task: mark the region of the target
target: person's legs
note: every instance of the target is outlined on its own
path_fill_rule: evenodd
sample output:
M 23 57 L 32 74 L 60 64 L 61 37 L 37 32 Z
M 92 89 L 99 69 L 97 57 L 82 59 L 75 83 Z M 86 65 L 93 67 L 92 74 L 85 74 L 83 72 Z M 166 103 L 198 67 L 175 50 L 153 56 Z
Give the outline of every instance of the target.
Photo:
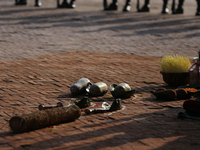
M 183 6 L 184 0 L 179 0 L 178 8 L 174 11 L 171 13 L 176 14 L 183 14 L 184 10 L 183 11 Z
M 71 0 L 69 4 L 67 0 L 63 0 L 62 4 L 60 6 L 59 1 L 60 0 L 57 0 L 57 1 L 58 5 L 57 3 L 58 8 L 75 8 L 76 6 L 74 2 L 75 2 L 75 0 Z
M 25 0 L 15 0 L 15 5 L 26 5 L 27 3 L 27 1 Z
M 104 11 L 107 6 L 107 0 L 103 0 L 103 3 Z
M 118 5 L 117 0 L 113 0 L 111 4 L 108 6 L 104 7 L 104 10 L 117 10 L 118 9 Z
M 168 0 L 163 0 L 163 3 L 162 14 L 167 14 L 169 11 L 168 6 L 167 8 L 168 2 Z
M 131 10 L 131 5 L 130 4 L 131 0 L 126 0 L 126 3 L 123 9 L 124 12 L 127 12 Z
M 40 0 L 35 0 L 35 6 L 40 7 L 42 4 Z
M 62 4 L 58 7 L 62 8 L 66 8 L 68 4 L 67 0 L 63 0 Z
M 69 3 L 69 8 L 75 8 L 76 7 L 75 2 L 75 0 L 71 0 L 70 5 Z
M 200 16 L 200 0 L 196 0 L 197 2 L 197 9 L 196 16 Z
M 140 9 L 139 8 L 138 12 L 149 12 L 150 10 L 149 0 L 145 0 L 144 6 Z

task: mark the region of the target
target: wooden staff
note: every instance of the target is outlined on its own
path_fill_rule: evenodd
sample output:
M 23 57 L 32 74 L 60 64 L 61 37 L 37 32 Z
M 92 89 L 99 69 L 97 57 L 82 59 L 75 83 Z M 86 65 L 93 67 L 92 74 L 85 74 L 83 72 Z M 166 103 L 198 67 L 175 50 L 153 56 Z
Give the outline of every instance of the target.
M 29 114 L 24 114 L 20 116 L 16 116 L 12 117 L 9 121 L 9 126 L 10 124 L 11 129 L 14 133 L 18 133 L 22 132 L 29 131 L 45 127 L 62 123 L 72 121 L 79 118 L 81 114 L 81 112 L 80 108 L 76 105 L 72 105 L 68 107 L 57 107 L 50 109 L 48 109 L 31 113 Z

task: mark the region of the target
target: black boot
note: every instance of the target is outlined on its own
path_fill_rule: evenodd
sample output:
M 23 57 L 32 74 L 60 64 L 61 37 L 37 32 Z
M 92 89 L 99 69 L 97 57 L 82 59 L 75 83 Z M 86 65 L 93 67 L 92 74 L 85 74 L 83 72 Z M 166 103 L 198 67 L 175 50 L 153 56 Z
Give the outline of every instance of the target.
M 36 7 L 40 7 L 42 4 L 40 0 L 35 0 L 35 5 Z
M 126 0 L 126 3 L 123 9 L 123 12 L 129 12 L 131 9 L 131 5 L 130 4 L 131 0 Z
M 71 1 L 69 4 L 67 0 L 63 0 L 62 4 L 60 6 L 59 1 L 60 0 L 57 0 L 57 7 L 60 8 L 75 8 L 76 6 L 74 2 L 75 2 L 75 0 L 71 0 Z
M 167 6 L 168 4 L 168 0 L 163 0 L 163 5 L 162 14 L 166 14 L 170 11 L 169 10 Z
M 183 6 L 184 0 L 179 0 L 178 8 L 174 11 L 173 10 L 172 14 L 183 14 L 184 10 L 183 11 Z
M 71 0 L 71 1 L 68 8 L 75 8 L 76 7 L 75 2 L 75 0 Z
M 108 6 L 103 9 L 107 11 L 110 10 L 117 10 L 118 9 L 118 5 L 117 0 L 113 0 L 113 2 Z
M 197 9 L 196 16 L 200 16 L 200 0 L 197 0 Z
M 25 0 L 15 0 L 15 5 L 26 5 L 27 3 L 27 1 Z
M 139 8 L 138 12 L 149 12 L 150 10 L 149 0 L 145 0 L 145 2 L 144 6 L 140 9 Z
M 67 0 L 63 0 L 62 4 L 60 6 L 59 1 L 59 0 L 58 1 L 58 6 L 56 7 L 61 8 L 66 8 L 68 4 Z

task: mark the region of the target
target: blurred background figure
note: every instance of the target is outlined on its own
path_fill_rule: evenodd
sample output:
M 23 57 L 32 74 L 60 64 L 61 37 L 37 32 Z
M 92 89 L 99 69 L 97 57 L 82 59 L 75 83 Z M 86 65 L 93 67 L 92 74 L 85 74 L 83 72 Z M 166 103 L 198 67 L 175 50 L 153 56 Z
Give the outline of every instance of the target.
M 40 7 L 42 4 L 40 0 L 35 0 L 35 6 L 36 6 Z
M 107 0 L 105 0 L 103 1 L 104 9 L 105 11 L 112 10 L 116 10 L 118 9 L 118 5 L 117 0 L 112 0 L 111 4 L 109 5 L 107 5 Z M 144 6 L 140 9 L 139 6 L 139 0 L 137 0 L 137 6 L 138 12 L 149 12 L 150 8 L 149 10 L 150 5 L 149 4 L 149 0 L 145 0 Z M 125 4 L 123 8 L 123 11 L 126 12 L 130 11 L 131 9 L 131 0 L 126 0 Z
M 27 4 L 27 0 L 15 0 L 15 5 L 26 5 Z M 41 1 L 39 0 L 35 0 L 35 6 L 39 6 L 38 7 L 42 5 Z
M 176 4 L 175 0 L 173 0 L 172 5 L 172 14 L 183 14 L 183 6 L 184 0 L 179 0 L 178 8 L 176 10 L 175 8 Z M 169 12 L 168 4 L 168 0 L 163 0 L 163 5 L 162 14 L 168 14 Z
M 57 0 L 57 7 L 60 8 L 75 8 L 76 7 L 75 2 L 75 0 L 71 0 L 69 3 L 68 0 L 63 0 L 62 4 L 59 4 L 59 0 Z
M 123 11 L 125 12 L 129 12 L 131 9 L 131 5 L 130 4 L 131 0 L 126 0 L 125 7 L 124 5 Z
M 175 0 L 173 0 L 172 5 L 172 14 L 183 14 L 184 12 L 183 6 L 184 2 L 184 0 L 179 0 L 178 2 L 178 6 L 176 10 L 175 8 L 176 4 Z M 167 6 L 168 4 L 168 0 L 163 0 L 163 5 L 162 14 L 166 14 L 169 13 L 169 10 Z M 200 16 L 200 0 L 196 0 L 197 4 L 196 16 Z
M 112 0 L 111 4 L 109 5 L 107 5 L 107 0 L 103 0 L 103 4 L 105 12 L 106 11 L 113 10 L 117 10 L 118 9 L 118 5 L 117 0 Z M 124 5 L 123 11 L 126 12 L 131 10 L 131 8 L 130 1 L 132 0 L 126 0 L 125 7 Z
M 104 9 L 105 11 L 112 10 L 117 10 L 118 9 L 118 5 L 117 0 L 112 0 L 112 2 L 108 7 L 107 2 L 107 0 L 103 0 Z
M 200 0 L 195 0 L 197 1 L 197 5 L 196 16 L 200 16 Z
M 144 3 L 143 7 L 140 9 L 139 6 L 139 0 L 137 2 L 137 11 L 140 12 L 149 12 L 150 10 L 150 3 L 149 5 L 150 1 L 151 0 L 145 0 Z
M 175 9 L 175 0 L 173 0 L 172 7 L 172 14 L 183 14 L 184 10 L 183 11 L 183 6 L 184 0 L 179 0 L 178 7 L 179 8 Z
M 60 8 L 75 8 L 76 7 L 75 2 L 75 0 L 71 0 L 68 4 L 68 1 L 67 0 L 63 0 L 62 4 L 59 3 L 59 0 L 57 0 L 57 7 Z M 26 5 L 27 4 L 27 0 L 15 0 L 15 5 Z M 41 6 L 42 4 L 40 0 L 35 0 L 35 6 Z
M 25 0 L 15 0 L 15 5 L 26 5 L 27 3 L 27 1 Z
M 163 3 L 162 14 L 166 14 L 169 13 L 168 4 L 168 0 L 163 0 Z

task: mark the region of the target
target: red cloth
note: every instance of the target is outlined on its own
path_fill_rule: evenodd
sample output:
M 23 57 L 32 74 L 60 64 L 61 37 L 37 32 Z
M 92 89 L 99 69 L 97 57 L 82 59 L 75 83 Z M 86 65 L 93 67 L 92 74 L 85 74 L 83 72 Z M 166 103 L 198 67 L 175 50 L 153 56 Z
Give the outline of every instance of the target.
M 190 108 L 195 109 L 200 111 L 200 100 L 186 100 L 183 104 L 183 108 L 186 110 Z

